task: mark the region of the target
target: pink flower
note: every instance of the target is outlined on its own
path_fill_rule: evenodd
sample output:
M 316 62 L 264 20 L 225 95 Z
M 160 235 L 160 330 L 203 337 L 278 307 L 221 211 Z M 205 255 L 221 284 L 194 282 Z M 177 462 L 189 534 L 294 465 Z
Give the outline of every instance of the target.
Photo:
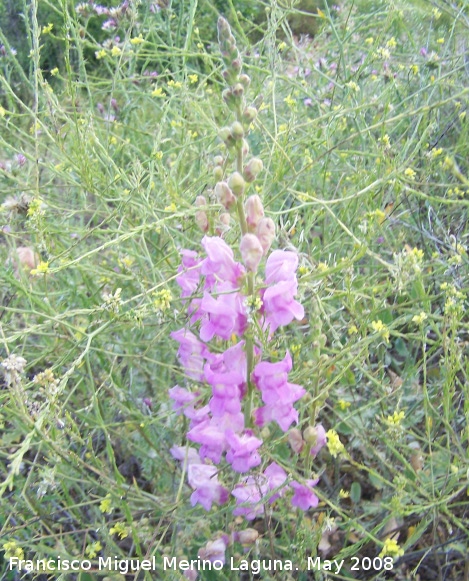
M 264 406 L 254 410 L 255 424 L 261 427 L 275 420 L 284 433 L 288 430 L 292 423 L 298 423 L 298 412 L 290 405 L 286 406 L 282 405 L 276 406 Z
M 283 281 L 287 281 L 296 280 L 296 272 L 298 265 L 298 257 L 294 252 L 281 250 L 276 250 L 271 253 L 266 262 L 265 275 L 266 273 L 265 281 L 267 284 L 276 283 Z
M 246 430 L 244 434 L 239 436 L 231 430 L 227 430 L 226 433 L 229 449 L 226 455 L 227 462 L 231 464 L 234 471 L 242 473 L 247 472 L 252 468 L 261 464 L 261 459 L 256 450 L 262 445 L 262 440 L 254 437 L 251 430 Z
M 220 426 L 210 420 L 206 420 L 193 427 L 187 434 L 188 440 L 201 444 L 200 453 L 200 457 L 203 459 L 208 458 L 217 465 L 221 460 L 222 455 L 226 448 L 225 430 Z
M 177 460 L 183 463 L 187 462 L 187 464 L 202 464 L 198 451 L 194 448 L 187 446 L 173 446 L 170 450 L 171 455 Z
M 295 481 L 291 483 L 291 486 L 295 491 L 293 496 L 291 500 L 292 505 L 297 507 L 305 511 L 312 507 L 317 507 L 319 500 L 318 498 L 312 489 L 318 482 L 318 480 L 307 480 L 307 485 L 302 485 Z
M 294 297 L 297 293 L 297 288 L 298 284 L 295 278 L 291 280 L 281 281 L 265 290 L 262 297 L 263 303 L 263 309 L 265 316 L 266 323 L 270 326 L 270 332 L 274 333 L 278 327 L 287 325 L 295 318 L 300 321 L 304 316 L 304 308 L 300 303 L 294 300 Z
M 200 336 L 203 341 L 208 342 L 216 335 L 222 339 L 229 340 L 233 334 L 242 335 L 246 329 L 247 323 L 247 317 L 245 313 L 245 308 L 243 304 L 244 297 L 239 292 L 228 292 L 230 283 L 226 284 L 220 284 L 218 290 L 221 292 L 227 291 L 227 294 L 220 294 L 216 299 L 206 291 L 199 307 L 199 314 L 203 314 L 200 330 Z
M 176 277 L 176 281 L 181 288 L 181 298 L 189 297 L 195 293 L 200 281 L 200 268 L 201 259 L 199 259 L 197 253 L 189 250 L 184 249 L 181 251 L 182 259 L 182 265 L 177 269 L 180 274 Z
M 273 462 L 265 469 L 264 474 L 267 478 L 268 482 L 269 491 L 272 491 L 278 489 L 276 493 L 269 498 L 269 502 L 272 503 L 281 496 L 283 495 L 286 489 L 285 487 L 280 489 L 287 479 L 287 475 L 285 471 L 279 465 Z
M 255 234 L 246 233 L 242 238 L 240 245 L 240 250 L 243 261 L 248 271 L 253 272 L 257 272 L 258 267 L 263 255 L 263 249 L 259 240 Z
M 178 351 L 178 358 L 186 373 L 189 377 L 198 381 L 203 381 L 203 369 L 206 358 L 210 356 L 208 350 L 202 342 L 198 340 L 196 336 L 190 331 L 186 329 L 181 329 L 171 333 L 170 336 L 180 344 Z
M 218 471 L 215 466 L 203 464 L 189 464 L 187 471 L 189 485 L 195 490 L 191 496 L 191 503 L 193 507 L 198 503 L 202 505 L 205 510 L 209 511 L 213 503 L 218 504 L 223 504 L 228 500 L 229 494 L 226 488 L 220 485 L 216 476 Z
M 207 382 L 211 385 L 213 397 L 210 401 L 209 406 L 211 411 L 214 416 L 221 416 L 226 413 L 231 414 L 236 414 L 241 411 L 240 388 L 244 381 L 243 375 L 238 371 L 228 371 L 224 373 L 213 372 L 208 364 L 205 367 L 205 375 Z
M 232 289 L 237 288 L 239 284 L 239 280 L 245 273 L 243 266 L 235 261 L 232 249 L 228 246 L 224 240 L 219 237 L 214 237 L 204 236 L 202 243 L 208 257 L 202 261 L 201 273 L 207 276 L 207 285 L 210 290 L 218 282 L 230 282 Z
M 236 499 L 237 506 L 233 511 L 233 515 L 238 516 L 244 516 L 248 520 L 252 520 L 264 513 L 264 507 L 262 499 L 268 491 L 268 485 L 265 477 L 257 477 L 249 476 L 244 481 L 237 484 L 231 493 Z
M 227 549 L 228 539 L 219 538 L 215 540 L 207 542 L 205 546 L 198 551 L 199 558 L 203 560 L 207 560 L 212 562 L 219 561 L 224 564 L 226 560 L 225 555 L 226 547 Z

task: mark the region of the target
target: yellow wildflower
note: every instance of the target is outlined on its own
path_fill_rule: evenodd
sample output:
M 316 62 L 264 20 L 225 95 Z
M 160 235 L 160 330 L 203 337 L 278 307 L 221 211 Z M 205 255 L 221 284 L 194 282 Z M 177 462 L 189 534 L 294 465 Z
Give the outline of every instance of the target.
M 175 203 L 173 201 L 172 203 L 164 208 L 164 210 L 169 212 L 173 212 L 173 213 L 177 211 L 177 207 Z
M 59 71 L 58 67 L 53 68 L 50 72 L 50 73 L 52 76 L 56 76 L 59 72 Z
M 382 550 L 379 556 L 381 558 L 385 556 L 399 557 L 404 555 L 404 550 L 400 548 L 396 540 L 389 538 L 384 541 L 384 544 Z
M 99 60 L 105 58 L 107 53 L 106 52 L 104 49 L 99 50 L 101 51 L 96 51 L 95 54 L 96 59 Z
M 439 44 L 443 44 L 445 41 L 446 40 L 442 37 L 440 38 L 439 38 L 435 41 Z
M 100 542 L 98 541 L 86 546 L 85 553 L 88 557 L 88 558 L 92 559 L 96 557 L 98 552 L 102 550 L 102 546 Z
M 155 293 L 155 299 L 153 303 L 156 309 L 163 311 L 170 309 L 170 304 L 173 297 L 170 291 L 165 289 Z
M 112 50 L 111 51 L 111 55 L 114 57 L 119 56 L 122 52 L 122 50 L 117 46 L 113 46 Z
M 375 320 L 377 321 L 372 321 L 371 326 L 376 333 L 379 333 L 385 342 L 385 343 L 389 343 L 389 339 L 390 333 L 388 327 L 380 320 Z
M 412 322 L 413 322 L 419 325 L 421 324 L 428 318 L 426 313 L 422 311 L 420 314 L 416 315 L 412 318 Z
M 338 401 L 338 405 L 340 409 L 340 410 L 344 411 L 351 406 L 351 402 L 346 401 L 346 400 L 341 399 Z
M 50 34 L 53 28 L 53 23 L 48 23 L 48 25 L 43 27 L 42 30 L 42 34 L 45 35 Z
M 190 84 L 196 84 L 198 81 L 198 75 L 196 74 L 189 74 L 188 77 Z
M 43 274 L 46 274 L 49 270 L 49 263 L 47 262 L 41 261 L 36 268 L 31 270 L 31 275 L 36 276 Z
M 166 94 L 161 87 L 155 87 L 151 94 L 154 97 L 162 98 L 166 97 Z
M 394 37 L 390 37 L 392 38 L 387 41 L 386 46 L 389 48 L 395 48 L 397 45 L 397 43 Z
M 410 179 L 412 180 L 415 179 L 416 172 L 411 168 L 406 168 L 404 172 L 404 175 Z
M 116 523 L 109 531 L 111 535 L 116 534 L 118 535 L 121 540 L 129 536 L 129 532 L 128 529 L 124 523 Z
M 6 111 L 1 105 L 0 107 L 0 117 L 2 118 L 6 115 Z
M 342 488 L 339 492 L 339 498 L 344 499 L 348 498 L 350 497 L 350 493 L 347 491 L 343 489 Z
M 335 430 L 331 429 L 326 433 L 327 441 L 327 446 L 330 453 L 333 457 L 337 457 L 337 456 L 345 451 L 345 447 L 340 440 L 339 436 Z
M 293 108 L 296 104 L 296 100 L 290 95 L 284 98 L 284 102 L 291 108 Z
M 404 419 L 405 419 L 405 414 L 404 410 L 399 412 L 395 411 L 392 416 L 388 416 L 386 420 L 387 424 L 393 427 L 399 427 Z
M 4 543 L 2 548 L 5 552 L 5 559 L 10 559 L 15 557 L 21 560 L 24 559 L 24 552 L 22 548 L 18 546 L 17 541 L 9 541 Z
M 369 37 L 365 39 L 365 44 L 370 45 L 372 45 L 374 43 L 374 39 L 373 37 Z
M 100 507 L 99 508 L 102 513 L 106 513 L 109 514 L 113 511 L 111 496 L 109 493 L 100 503 Z
M 144 38 L 143 40 L 142 34 L 138 34 L 140 35 L 131 39 L 130 42 L 132 45 L 136 45 L 144 43 Z

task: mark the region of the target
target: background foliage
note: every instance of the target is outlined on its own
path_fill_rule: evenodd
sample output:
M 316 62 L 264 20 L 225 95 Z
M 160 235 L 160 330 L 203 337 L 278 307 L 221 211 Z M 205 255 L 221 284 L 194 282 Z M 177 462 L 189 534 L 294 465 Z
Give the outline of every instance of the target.
M 467 3 L 371 0 L 312 8 L 301 3 L 175 1 L 162 8 L 155 2 L 132 2 L 114 30 L 102 30 L 105 17 L 77 11 L 72 1 L 42 1 L 1 5 L 0 170 L 2 201 L 0 248 L 1 359 L 14 355 L 26 359 L 24 371 L 4 376 L 0 394 L 0 536 L 30 558 L 99 555 L 196 557 L 198 549 L 219 532 L 241 528 L 228 507 L 207 513 L 188 504 L 189 491 L 168 450 L 184 432 L 168 401 L 167 389 L 181 379 L 170 334 L 185 317 L 174 280 L 182 247 L 198 249 L 200 234 L 193 220 L 195 197 L 212 189 L 213 156 L 221 151 L 217 132 L 230 116 L 221 99 L 220 58 L 215 42 L 215 21 L 222 7 L 239 41 L 260 112 L 249 146 L 267 166 L 259 186 L 267 211 L 280 228 L 279 247 L 298 250 L 301 267 L 300 291 L 307 315 L 272 346 L 273 356 L 289 348 L 295 358 L 296 382 L 306 387 L 311 397 L 301 411 L 301 429 L 316 421 L 339 432 L 348 454 L 335 459 L 324 449 L 312 468 L 320 475 L 321 507 L 305 516 L 280 510 L 254 525 L 263 534 L 251 555 L 281 558 L 376 556 L 392 533 L 405 551 L 391 572 L 351 572 L 349 559 L 344 579 L 463 579 L 467 572 L 468 413 L 467 218 L 469 189 L 467 99 L 469 13 Z M 38 273 L 32 274 L 23 257 L 26 247 Z M 174 296 L 169 307 L 160 300 L 164 289 Z M 4 579 L 17 579 L 2 559 Z

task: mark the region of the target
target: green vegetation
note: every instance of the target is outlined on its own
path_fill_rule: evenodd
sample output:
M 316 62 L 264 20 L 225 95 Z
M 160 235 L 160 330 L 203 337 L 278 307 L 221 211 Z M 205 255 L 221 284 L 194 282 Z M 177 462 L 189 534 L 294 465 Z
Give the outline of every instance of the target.
M 187 419 L 174 413 L 167 389 L 185 380 L 170 333 L 189 321 L 176 281 L 182 248 L 201 251 L 194 201 L 204 194 L 215 217 L 221 208 L 213 193 L 214 156 L 226 153 L 218 129 L 234 120 L 222 99 L 222 62 L 215 34 L 220 2 L 194 1 L 113 3 L 115 13 L 100 16 L 86 3 L 79 10 L 70 1 L 25 0 L 24 5 L 8 2 L 0 9 L 0 207 L 0 571 L 6 581 L 20 579 L 18 571 L 8 569 L 8 558 L 45 559 L 156 558 L 157 572 L 141 572 L 139 579 L 181 579 L 180 572 L 162 572 L 162 556 L 195 559 L 200 548 L 224 534 L 255 527 L 260 536 L 247 553 L 238 542 L 227 549 L 227 559 L 291 559 L 300 566 L 310 557 L 347 560 L 337 579 L 467 579 L 469 398 L 468 239 L 469 173 L 467 3 L 367 0 L 308 8 L 315 36 L 304 38 L 303 4 L 285 2 L 223 2 L 251 81 L 249 93 L 259 111 L 249 136 L 250 152 L 263 160 L 264 170 L 252 187 L 278 228 L 275 247 L 296 251 L 299 257 L 299 299 L 305 309 L 305 319 L 291 324 L 269 344 L 269 356 L 277 362 L 288 348 L 295 362 L 290 381 L 302 385 L 309 395 L 298 404 L 301 431 L 318 423 L 337 433 L 344 450 L 332 438 L 312 462 L 302 456 L 288 467 L 292 477 L 318 475 L 319 507 L 303 513 L 281 500 L 261 518 L 250 522 L 232 516 L 234 500 L 208 511 L 190 504 L 191 490 L 169 448 L 186 443 Z M 271 426 L 264 435 L 263 466 L 292 457 L 288 435 Z M 55 579 L 125 579 L 119 572 L 55 573 Z M 395 557 L 392 571 L 364 569 L 378 555 Z M 200 572 L 201 579 L 233 579 L 239 576 L 227 568 L 215 573 Z M 293 571 L 291 579 L 325 579 L 326 572 Z M 240 236 L 235 226 L 225 237 L 234 245 Z M 26 34 L 15 34 L 10 22 L 21 22 Z M 237 476 L 229 473 L 224 485 L 233 488 Z M 354 556 L 362 560 L 359 571 L 352 570 Z

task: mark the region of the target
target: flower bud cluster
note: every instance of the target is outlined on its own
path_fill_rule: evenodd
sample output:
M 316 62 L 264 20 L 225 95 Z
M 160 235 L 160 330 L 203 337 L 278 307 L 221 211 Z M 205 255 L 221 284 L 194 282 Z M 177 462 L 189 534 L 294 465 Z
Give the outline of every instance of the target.
M 206 216 L 209 206 L 203 196 L 197 196 L 195 221 L 205 234 L 201 242 L 203 254 L 187 249 L 181 250 L 182 262 L 176 278 L 188 316 L 189 325 L 172 333 L 172 338 L 179 343 L 178 358 L 187 379 L 185 386 L 176 385 L 169 390 L 175 413 L 188 419 L 187 441 L 199 447 L 173 446 L 172 456 L 187 466 L 188 483 L 192 490 L 191 502 L 209 510 L 213 504 L 223 504 L 232 496 L 235 500 L 234 515 L 241 515 L 250 520 L 264 513 L 264 506 L 289 493 L 291 505 L 304 510 L 317 506 L 318 500 L 313 490 L 317 480 L 291 481 L 283 469 L 274 462 L 253 475 L 252 470 L 262 464 L 263 438 L 268 424 L 275 424 L 286 434 L 300 418 L 294 404 L 306 394 L 304 388 L 287 380 L 293 364 L 289 353 L 280 361 L 273 363 L 264 359 L 261 347 L 278 329 L 304 317 L 304 308 L 296 299 L 298 288 L 297 276 L 298 258 L 295 252 L 280 250 L 269 252 L 275 239 L 275 223 L 266 214 L 259 194 L 246 195 L 251 184 L 263 170 L 263 162 L 256 157 L 243 161 L 248 152 L 246 136 L 257 112 L 253 107 L 245 107 L 245 92 L 250 83 L 249 77 L 241 72 L 242 62 L 228 23 L 221 17 L 218 23 L 219 44 L 225 66 L 224 76 L 230 86 L 223 94 L 223 99 L 236 114 L 236 121 L 220 130 L 219 135 L 228 148 L 227 155 L 214 157 L 215 199 L 224 208 L 214 233 Z M 323 427 L 319 426 L 289 439 L 294 451 L 307 447 L 313 457 L 325 443 Z M 223 231 L 234 217 L 240 226 L 239 263 L 233 250 L 223 238 Z M 217 467 L 227 463 L 233 471 L 244 475 L 230 492 L 223 484 Z M 225 543 L 219 539 L 208 544 L 203 551 L 222 550 Z M 233 149 L 235 169 L 225 176 Z M 255 279 L 263 272 L 260 284 Z

